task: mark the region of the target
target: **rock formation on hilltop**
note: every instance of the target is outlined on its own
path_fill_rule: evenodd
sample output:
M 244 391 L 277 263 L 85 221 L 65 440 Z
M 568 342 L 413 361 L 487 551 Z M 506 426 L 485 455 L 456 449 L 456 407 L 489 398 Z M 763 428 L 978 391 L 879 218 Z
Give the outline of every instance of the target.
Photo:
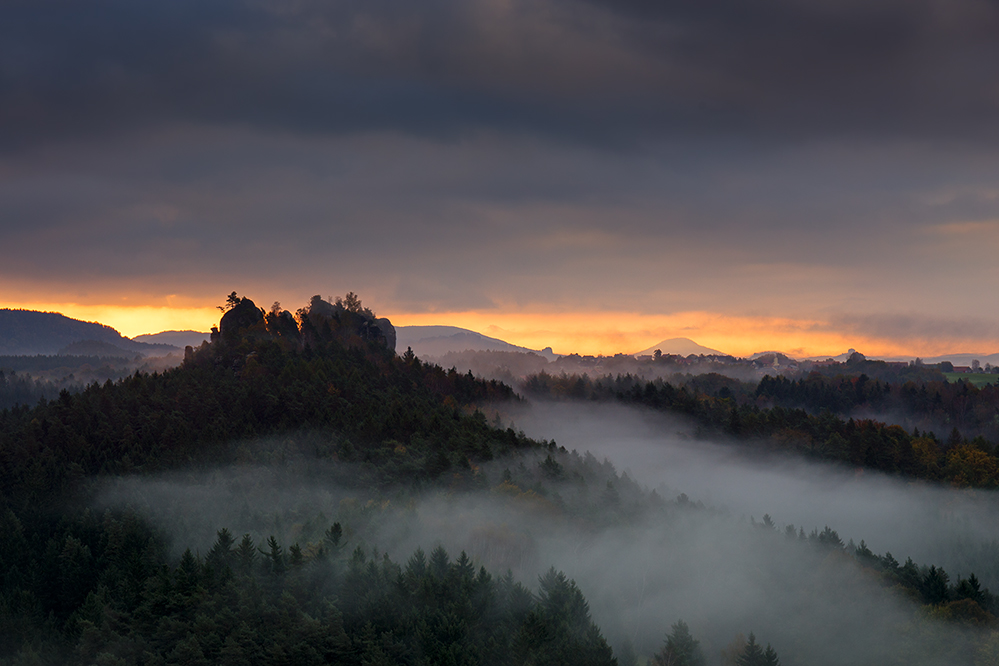
M 234 291 L 228 297 L 218 329 L 212 332 L 212 342 L 221 341 L 230 344 L 246 338 L 256 339 L 275 338 L 299 345 L 316 344 L 333 340 L 349 345 L 361 342 L 374 342 L 394 351 L 396 342 L 395 329 L 387 318 L 377 318 L 369 308 L 363 307 L 359 298 L 350 291 L 343 299 L 338 297 L 332 302 L 323 299 L 318 295 L 312 297 L 308 306 L 300 309 L 293 315 L 276 303 L 267 313 L 248 298 L 237 296 Z
M 264 331 L 264 311 L 256 306 L 253 301 L 246 297 L 234 299 L 235 293 L 234 291 L 229 302 L 231 306 L 223 315 L 220 321 L 219 330 L 222 339 L 228 341 L 233 340 L 257 329 Z

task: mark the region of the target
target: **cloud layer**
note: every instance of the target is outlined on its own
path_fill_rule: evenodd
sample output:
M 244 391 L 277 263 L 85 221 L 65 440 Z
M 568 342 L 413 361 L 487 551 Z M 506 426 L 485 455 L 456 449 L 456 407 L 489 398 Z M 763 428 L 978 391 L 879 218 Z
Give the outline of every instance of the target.
M 230 290 L 268 289 L 265 300 L 301 301 L 319 290 L 359 292 L 381 311 L 617 310 L 664 314 L 698 310 L 744 316 L 819 317 L 866 336 L 897 327 L 898 318 L 973 318 L 986 341 L 998 322 L 986 311 L 999 243 L 995 114 L 999 92 L 988 67 L 999 54 L 999 7 L 985 1 L 859 3 L 786 1 L 701 3 L 579 0 L 432 2 L 243 1 L 146 3 L 109 0 L 86 6 L 66 1 L 7 3 L 0 29 L 0 287 L 10 302 L 161 304 L 171 295 L 209 306 Z M 949 335 L 930 321 L 924 337 Z

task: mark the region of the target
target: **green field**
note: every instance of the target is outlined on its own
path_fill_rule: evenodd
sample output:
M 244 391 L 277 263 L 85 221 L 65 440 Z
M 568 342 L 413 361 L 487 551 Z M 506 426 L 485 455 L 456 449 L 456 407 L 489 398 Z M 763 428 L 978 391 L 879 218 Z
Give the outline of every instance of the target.
M 995 374 L 977 373 L 943 373 L 948 382 L 967 381 L 978 387 L 990 384 L 995 384 L 999 383 L 999 375 Z

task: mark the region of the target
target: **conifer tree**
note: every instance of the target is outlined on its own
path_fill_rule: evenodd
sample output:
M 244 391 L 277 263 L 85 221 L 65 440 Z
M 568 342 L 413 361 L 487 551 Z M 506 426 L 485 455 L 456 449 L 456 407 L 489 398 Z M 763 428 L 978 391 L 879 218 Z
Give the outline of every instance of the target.
M 657 666 L 705 666 L 706 661 L 698 642 L 690 633 L 688 625 L 681 619 L 671 626 L 671 632 L 667 637 L 665 645 L 659 653 L 653 656 L 653 663 Z
M 766 666 L 767 663 L 763 648 L 756 642 L 755 635 L 751 632 L 744 650 L 736 661 L 737 666 Z
M 236 556 L 233 546 L 235 544 L 235 540 L 230 531 L 226 528 L 221 528 L 217 533 L 217 538 L 216 542 L 211 549 L 205 559 L 206 563 L 211 569 L 213 574 L 222 579 L 231 574 L 231 569 L 234 563 Z
M 273 535 L 268 538 L 267 542 L 268 550 L 260 549 L 260 552 L 268 558 L 266 564 L 267 568 L 270 573 L 279 574 L 284 573 L 285 569 L 285 565 L 283 549 L 278 543 Z
M 257 555 L 257 550 L 252 539 L 248 533 L 243 535 L 241 542 L 236 551 L 236 558 L 240 572 L 244 574 L 250 574 Z

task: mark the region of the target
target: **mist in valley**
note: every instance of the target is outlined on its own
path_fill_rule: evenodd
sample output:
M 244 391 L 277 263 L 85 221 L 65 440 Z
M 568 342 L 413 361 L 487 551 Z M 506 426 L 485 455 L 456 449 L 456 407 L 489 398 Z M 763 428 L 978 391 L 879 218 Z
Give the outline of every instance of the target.
M 370 558 L 385 554 L 403 566 L 418 547 L 427 553 L 441 545 L 455 558 L 463 551 L 496 576 L 511 570 L 515 578 L 536 591 L 538 576 L 554 566 L 576 581 L 589 603 L 591 614 L 620 657 L 630 649 L 646 657 L 660 649 L 672 623 L 684 619 L 712 664 L 721 664 L 749 631 L 776 648 L 783 664 L 971 664 L 966 642 L 973 630 L 941 621 L 927 621 L 915 601 L 900 589 L 888 589 L 873 572 L 864 570 L 842 549 L 822 547 L 757 523 L 768 512 L 780 527 L 792 522 L 808 531 L 830 525 L 844 539 L 864 540 L 878 554 L 889 549 L 898 559 L 945 566 L 953 581 L 971 572 L 939 556 L 952 550 L 956 539 L 985 543 L 997 514 L 992 494 L 957 492 L 783 458 L 752 462 L 735 447 L 696 440 L 682 423 L 619 406 L 539 404 L 516 416 L 516 427 L 539 439 L 553 439 L 572 453 L 549 450 L 494 461 L 479 468 L 479 488 L 413 492 L 390 487 L 375 491 L 350 481 L 358 468 L 297 457 L 265 467 L 233 467 L 150 478 L 124 477 L 112 482 L 101 495 L 97 508 L 130 506 L 171 537 L 178 549 L 188 546 L 207 553 L 220 527 L 252 535 L 257 545 L 273 534 L 287 547 L 296 542 L 306 551 L 334 521 L 342 524 L 347 545 L 343 556 L 360 547 Z M 534 483 L 548 458 L 561 464 L 544 485 Z M 990 587 L 984 570 L 973 571 Z
M 876 553 L 890 552 L 902 562 L 908 557 L 920 564 L 943 566 L 953 579 L 973 573 L 994 591 L 999 591 L 999 494 L 992 491 L 954 488 L 780 454 L 750 450 L 753 444 L 739 441 L 719 442 L 698 437 L 695 426 L 681 418 L 623 405 L 535 402 L 515 415 L 515 425 L 531 437 L 553 439 L 568 448 L 587 450 L 599 458 L 611 460 L 618 469 L 667 498 L 681 493 L 736 516 L 759 521 L 768 513 L 780 528 L 792 524 L 808 532 L 828 526 L 836 530 L 844 541 L 864 542 Z

